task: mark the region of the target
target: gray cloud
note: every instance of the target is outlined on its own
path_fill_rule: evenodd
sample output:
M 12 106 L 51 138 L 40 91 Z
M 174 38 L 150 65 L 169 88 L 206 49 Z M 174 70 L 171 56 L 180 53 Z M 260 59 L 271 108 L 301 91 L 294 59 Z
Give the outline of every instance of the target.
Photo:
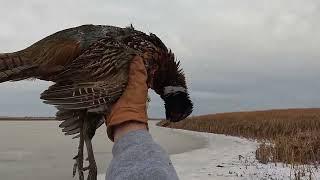
M 239 1 L 235 0 L 218 1 L 214 0 L 179 0 L 171 1 L 167 0 L 159 1 L 152 0 L 132 1 L 75 1 L 65 1 L 17 0 L 5 1 L 1 0 L 0 14 L 2 18 L 0 26 L 0 52 L 19 50 L 52 33 L 62 29 L 87 23 L 123 26 L 133 23 L 137 29 L 147 32 L 153 32 L 160 36 L 181 61 L 190 85 L 191 93 L 195 103 L 195 114 L 268 108 L 301 107 L 316 107 L 320 105 L 320 99 L 317 94 L 320 90 L 319 52 L 320 38 L 320 25 L 318 21 L 320 14 L 320 2 L 316 0 L 305 1 L 295 0 L 262 0 L 258 1 L 248 0 Z M 11 114 L 36 113 L 38 107 L 42 112 L 38 114 L 53 114 L 54 110 L 40 103 L 38 94 L 49 85 L 47 83 L 37 82 L 23 82 L 17 85 L 0 84 L 0 100 L 1 114 Z M 153 117 L 163 115 L 161 102 L 153 93 L 150 113 Z M 20 98 L 24 96 L 26 101 L 34 103 L 25 108 Z M 15 106 L 20 108 L 8 108 L 10 103 Z M 14 95 L 19 93 L 21 97 Z

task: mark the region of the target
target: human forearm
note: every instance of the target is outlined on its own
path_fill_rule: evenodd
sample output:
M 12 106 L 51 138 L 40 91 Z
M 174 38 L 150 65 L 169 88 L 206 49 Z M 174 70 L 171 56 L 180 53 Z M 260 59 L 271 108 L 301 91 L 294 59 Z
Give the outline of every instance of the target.
M 177 180 L 178 178 L 174 168 L 166 151 L 156 143 L 155 143 L 150 134 L 147 130 L 142 129 L 129 132 L 117 139 L 114 145 L 112 153 L 113 153 L 113 158 L 111 163 L 108 168 L 107 173 L 106 179 L 109 180 L 162 180 Z
M 114 127 L 114 138 L 115 142 L 120 138 L 126 134 L 132 131 L 141 130 L 147 130 L 147 125 L 144 123 L 139 122 L 134 120 L 126 122 Z

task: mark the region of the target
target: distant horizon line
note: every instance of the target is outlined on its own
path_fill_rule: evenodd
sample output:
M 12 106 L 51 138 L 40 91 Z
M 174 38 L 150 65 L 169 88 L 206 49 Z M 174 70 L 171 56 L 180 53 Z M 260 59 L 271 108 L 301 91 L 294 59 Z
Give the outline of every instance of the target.
M 0 116 L 0 121 L 60 121 L 55 118 L 57 117 L 51 116 L 47 116 L 49 117 L 43 116 L 38 116 L 40 117 L 34 116 Z M 162 120 L 165 118 L 149 118 L 149 120 Z
M 53 116 L 0 116 L 0 121 L 38 121 L 36 120 L 42 121 L 40 120 L 47 121 L 59 121 Z M 265 111 L 265 112 L 277 110 L 305 110 L 307 109 L 312 110 L 316 109 L 319 110 L 320 108 L 318 107 L 310 107 L 304 108 L 300 107 L 302 108 L 274 108 L 257 110 L 253 110 L 249 111 L 245 110 L 243 111 L 230 111 L 222 112 L 210 113 L 194 115 L 190 115 L 189 117 L 193 117 L 211 115 L 216 114 L 231 113 L 250 112 L 258 112 Z M 149 120 L 163 120 L 166 118 L 162 118 L 156 117 L 158 118 L 149 118 Z

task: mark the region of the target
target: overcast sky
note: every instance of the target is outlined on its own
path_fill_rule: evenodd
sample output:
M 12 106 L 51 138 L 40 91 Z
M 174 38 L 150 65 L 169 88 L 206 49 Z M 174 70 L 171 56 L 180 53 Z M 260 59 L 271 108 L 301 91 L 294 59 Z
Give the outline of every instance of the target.
M 307 107 L 320 107 L 320 22 L 320 1 L 316 0 L 303 1 L 299 0 L 171 0 L 143 0 L 137 1 L 127 0 L 111 1 L 100 0 L 92 1 L 76 0 L 72 1 L 62 0 L 49 1 L 37 0 L 0 0 L 0 52 L 9 52 L 22 49 L 50 34 L 63 29 L 84 24 L 104 24 L 124 27 L 131 23 L 139 30 L 155 33 L 175 52 L 176 56 L 181 62 L 186 74 L 192 98 L 195 104 L 194 115 L 220 112 L 278 108 Z M 30 115 L 45 116 L 54 114 L 55 109 L 42 103 L 39 99 L 40 92 L 47 88 L 49 84 L 41 81 L 33 82 L 7 83 L 0 84 L 0 115 L 13 115 L 17 116 Z M 164 116 L 162 102 L 156 95 L 152 93 L 152 104 L 149 112 L 150 116 L 157 117 Z

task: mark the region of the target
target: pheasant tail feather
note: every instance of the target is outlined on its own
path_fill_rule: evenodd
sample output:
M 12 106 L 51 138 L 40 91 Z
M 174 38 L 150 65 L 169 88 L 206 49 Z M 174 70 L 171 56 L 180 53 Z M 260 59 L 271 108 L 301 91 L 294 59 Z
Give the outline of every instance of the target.
M 4 54 L 0 54 L 0 82 L 20 80 L 29 78 L 35 76 L 35 70 L 36 66 L 31 63 L 28 59 L 23 57 L 18 53 L 2 53 Z

